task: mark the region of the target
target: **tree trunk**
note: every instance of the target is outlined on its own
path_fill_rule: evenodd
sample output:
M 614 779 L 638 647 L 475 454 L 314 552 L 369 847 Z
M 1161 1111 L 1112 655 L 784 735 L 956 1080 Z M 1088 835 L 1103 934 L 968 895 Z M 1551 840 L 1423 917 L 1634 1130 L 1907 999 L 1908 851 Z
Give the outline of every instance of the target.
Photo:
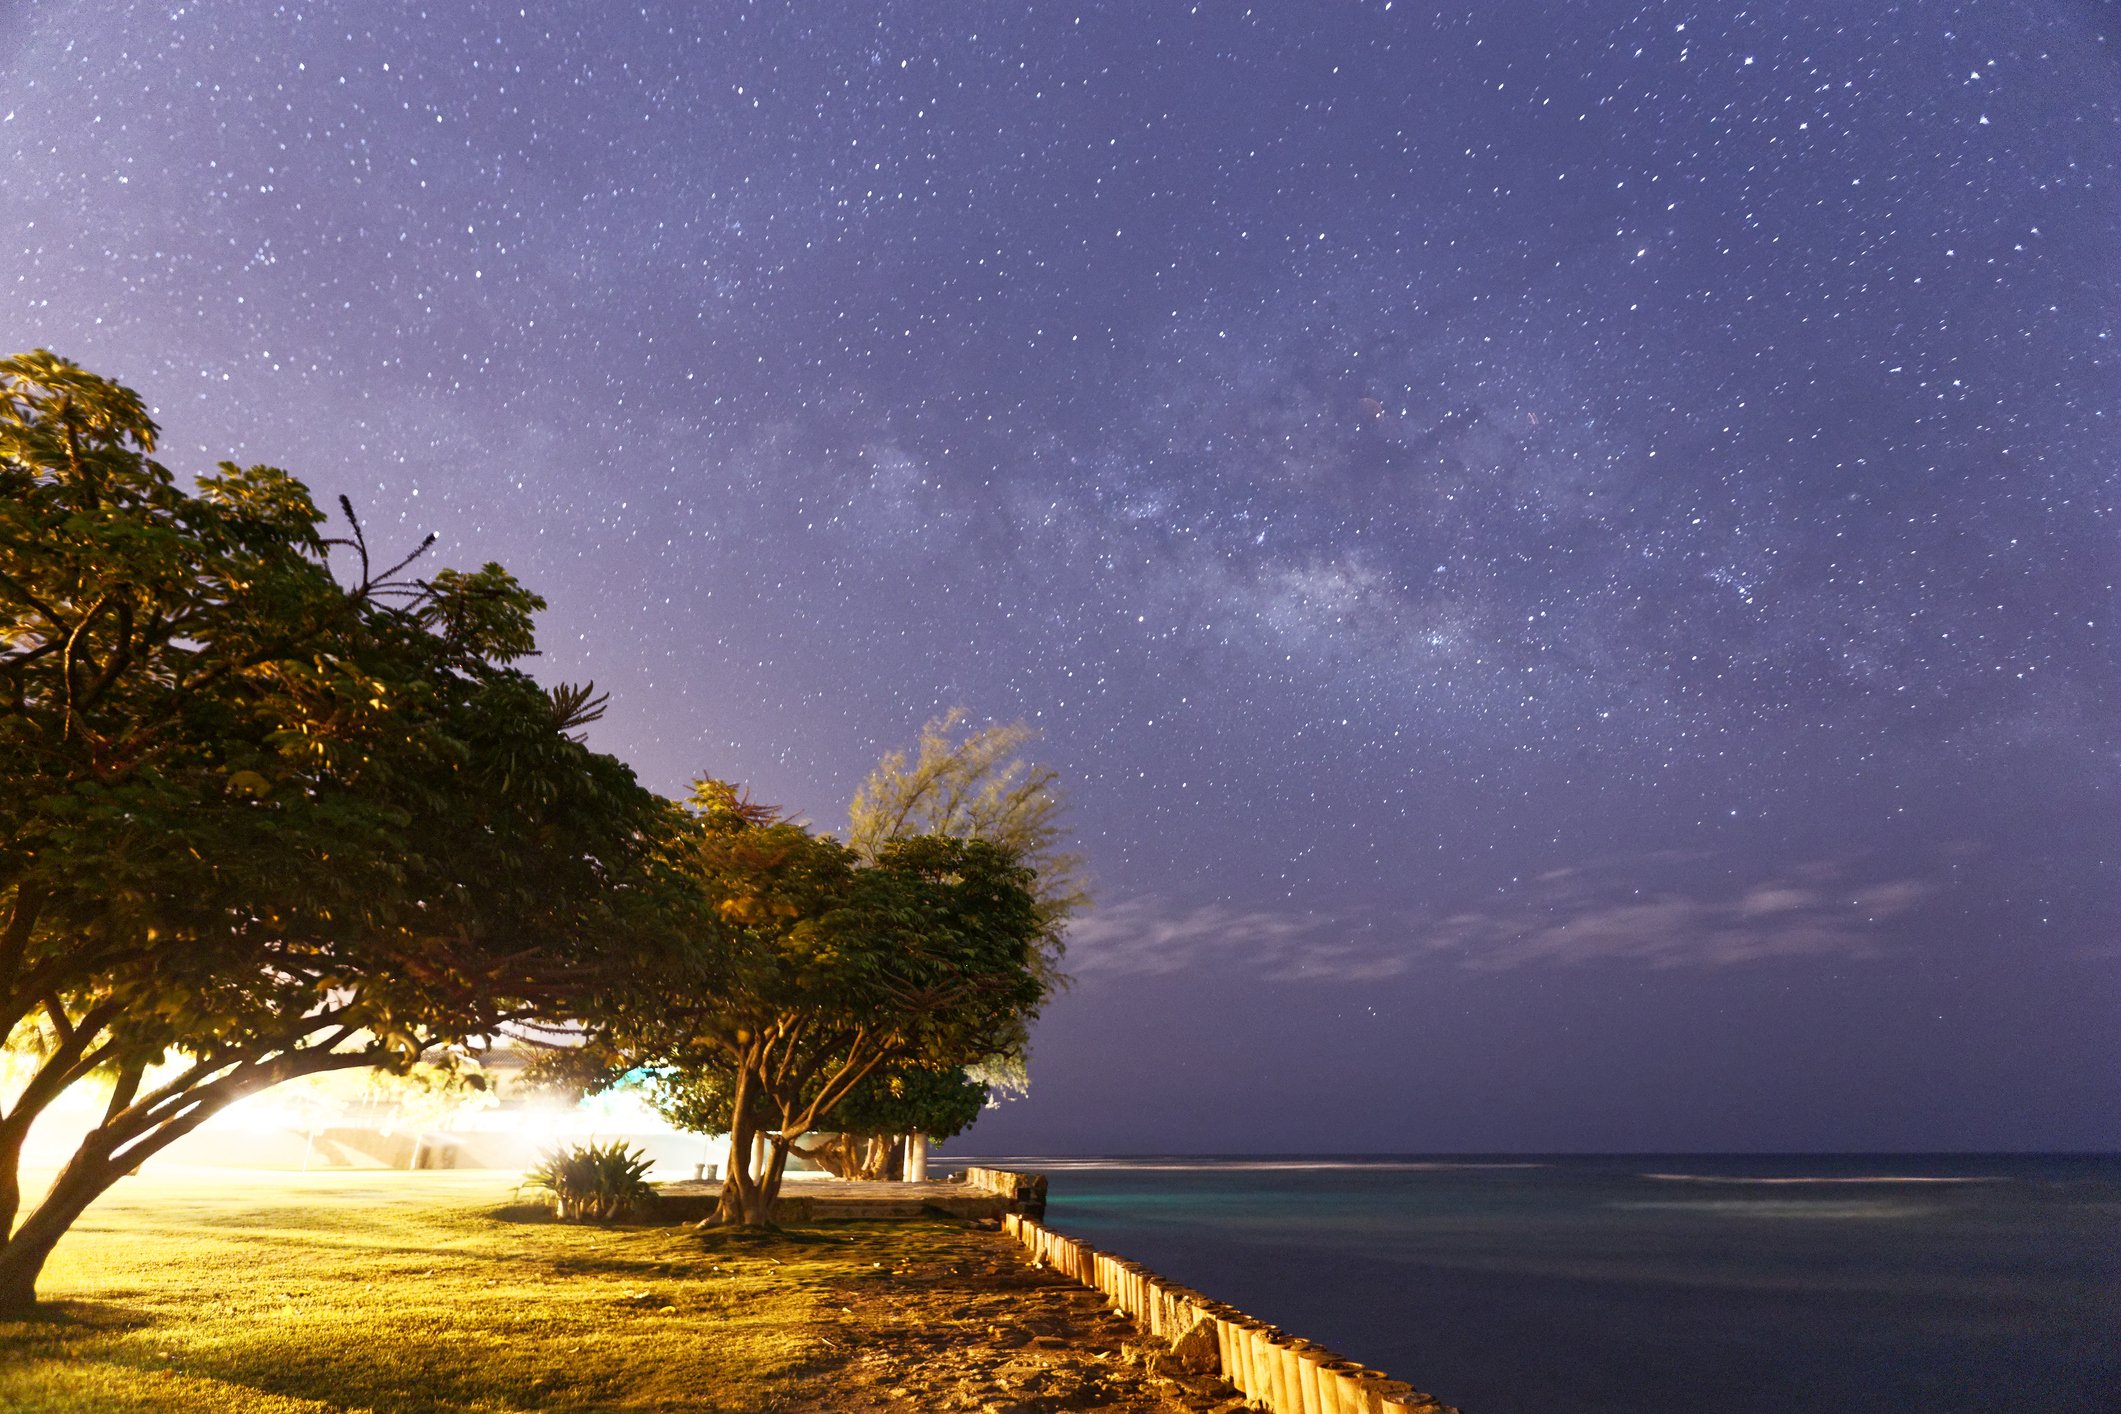
M 0 1124 L 0 1243 L 4 1243 L 12 1231 L 21 1200 L 20 1175 L 21 1153 L 28 1129 L 27 1124 L 18 1122 L 19 1116 L 11 1116 Z
M 770 1214 L 774 1200 L 778 1197 L 789 1154 L 789 1141 L 785 1136 L 775 1135 L 770 1138 L 769 1157 L 760 1181 L 760 1222 L 764 1223 Z
M 233 1103 L 295 1076 L 376 1063 L 373 1053 L 331 1051 L 348 1033 L 344 1028 L 324 1045 L 302 1052 L 287 1052 L 269 1062 L 243 1061 L 220 1078 L 195 1085 L 190 1081 L 224 1067 L 201 1065 L 144 1098 L 137 1095 L 144 1066 L 136 1063 L 122 1068 L 101 1124 L 83 1139 L 35 1210 L 14 1230 L 0 1233 L 0 1315 L 26 1313 L 34 1303 L 36 1279 L 55 1244 L 93 1201 L 146 1160 Z M 13 1152 L 0 1152 L 0 1159 L 18 1161 L 22 1134 L 10 1129 Z M 17 1182 L 15 1162 L 0 1163 L 11 1182 Z M 10 1126 L 25 1113 L 19 1103 Z
M 36 1282 L 53 1248 L 83 1211 L 122 1175 L 122 1170 L 102 1153 L 85 1145 L 64 1168 L 40 1203 L 0 1247 L 0 1315 L 25 1315 L 34 1307 Z
M 752 1077 L 748 1067 L 739 1069 L 731 1113 L 729 1172 L 722 1184 L 716 1211 L 702 1226 L 770 1227 L 771 1204 L 778 1190 L 781 1167 L 785 1164 L 787 1139 L 773 1136 L 763 1164 L 758 1152 L 766 1140 L 752 1111 Z
M 756 1182 L 751 1171 L 752 1165 L 754 1126 L 748 1113 L 746 1086 L 740 1075 L 735 1105 L 732 1111 L 727 1170 L 722 1183 L 715 1213 L 706 1221 L 709 1226 L 737 1226 L 752 1225 L 750 1214 L 756 1210 L 755 1194 Z
M 128 1105 L 137 1089 L 140 1067 L 130 1067 L 122 1074 L 103 1124 L 86 1136 L 34 1210 L 0 1244 L 0 1315 L 27 1313 L 35 1303 L 35 1283 L 53 1248 L 87 1207 L 123 1177 L 137 1170 L 141 1163 L 236 1100 L 267 1087 L 263 1084 L 198 1093 L 186 1108 L 157 1123 L 140 1124 Z
M 830 1134 L 809 1148 L 795 1142 L 790 1145 L 791 1154 L 819 1165 L 834 1177 L 841 1179 L 852 1179 L 861 1177 L 862 1158 L 859 1139 L 845 1134 Z

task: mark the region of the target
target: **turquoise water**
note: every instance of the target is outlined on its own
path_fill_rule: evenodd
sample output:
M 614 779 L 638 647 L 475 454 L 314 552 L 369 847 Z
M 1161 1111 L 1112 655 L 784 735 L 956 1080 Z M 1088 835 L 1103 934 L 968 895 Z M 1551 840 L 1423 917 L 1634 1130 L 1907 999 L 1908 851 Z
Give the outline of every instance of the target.
M 1425 1388 L 1474 1414 L 1738 1414 L 1742 1411 L 2121 1411 L 2121 1157 L 1639 1157 L 1583 1158 L 982 1160 L 1051 1174 L 1050 1224 Z

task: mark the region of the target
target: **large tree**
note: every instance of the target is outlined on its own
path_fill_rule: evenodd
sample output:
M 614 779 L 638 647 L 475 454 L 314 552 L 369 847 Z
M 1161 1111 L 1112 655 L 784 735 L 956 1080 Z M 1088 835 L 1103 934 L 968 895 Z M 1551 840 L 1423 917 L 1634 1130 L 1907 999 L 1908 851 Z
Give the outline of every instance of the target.
M 598 707 L 586 689 L 548 692 L 511 665 L 534 649 L 530 615 L 543 605 L 498 567 L 414 576 L 409 558 L 379 566 L 354 520 L 334 538 L 301 482 L 274 468 L 223 466 L 188 492 L 153 457 L 157 428 L 132 392 L 43 351 L 0 361 L 0 1042 L 30 1062 L 0 1116 L 0 1309 L 23 1309 L 51 1247 L 92 1200 L 140 1162 L 236 1100 L 291 1077 L 365 1065 L 407 1066 L 433 1045 L 490 1031 L 513 1016 L 558 1014 L 657 935 L 656 861 L 670 849 L 679 823 L 618 761 L 589 751 L 572 734 Z M 98 1073 L 111 1084 L 105 1111 L 34 1209 L 23 1215 L 19 1159 L 26 1130 L 67 1087 Z

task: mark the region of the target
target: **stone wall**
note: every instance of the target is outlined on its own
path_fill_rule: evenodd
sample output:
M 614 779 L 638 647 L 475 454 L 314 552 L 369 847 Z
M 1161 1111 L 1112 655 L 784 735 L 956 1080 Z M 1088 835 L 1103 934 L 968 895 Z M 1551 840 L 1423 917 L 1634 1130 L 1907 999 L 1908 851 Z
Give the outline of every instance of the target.
M 1046 1205 L 1047 1180 L 1044 1175 L 969 1166 L 961 1175 L 961 1182 L 978 1190 L 1000 1196 L 1012 1211 L 1036 1219 L 1043 1219 Z

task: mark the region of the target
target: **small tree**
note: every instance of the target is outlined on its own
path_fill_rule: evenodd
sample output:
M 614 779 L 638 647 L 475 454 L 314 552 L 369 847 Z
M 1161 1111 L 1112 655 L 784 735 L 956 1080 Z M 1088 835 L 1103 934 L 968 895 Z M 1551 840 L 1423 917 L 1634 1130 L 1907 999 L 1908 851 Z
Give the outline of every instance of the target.
M 1037 961 L 1041 926 L 1029 875 L 1004 852 L 983 842 L 921 837 L 893 842 L 868 862 L 837 841 L 745 804 L 725 783 L 708 780 L 697 785 L 693 801 L 701 832 L 693 856 L 696 882 L 718 924 L 716 975 L 701 978 L 701 996 L 627 1008 L 575 1055 L 575 1065 L 605 1077 L 640 1068 L 659 1076 L 666 1112 L 704 1128 L 727 1122 L 732 1158 L 715 1222 L 754 1225 L 766 1223 L 792 1144 L 813 1131 L 871 1075 L 889 1066 L 948 1068 L 993 1053 L 1016 1036 L 1047 994 Z M 750 1164 L 754 1137 L 768 1141 L 764 1166 Z

